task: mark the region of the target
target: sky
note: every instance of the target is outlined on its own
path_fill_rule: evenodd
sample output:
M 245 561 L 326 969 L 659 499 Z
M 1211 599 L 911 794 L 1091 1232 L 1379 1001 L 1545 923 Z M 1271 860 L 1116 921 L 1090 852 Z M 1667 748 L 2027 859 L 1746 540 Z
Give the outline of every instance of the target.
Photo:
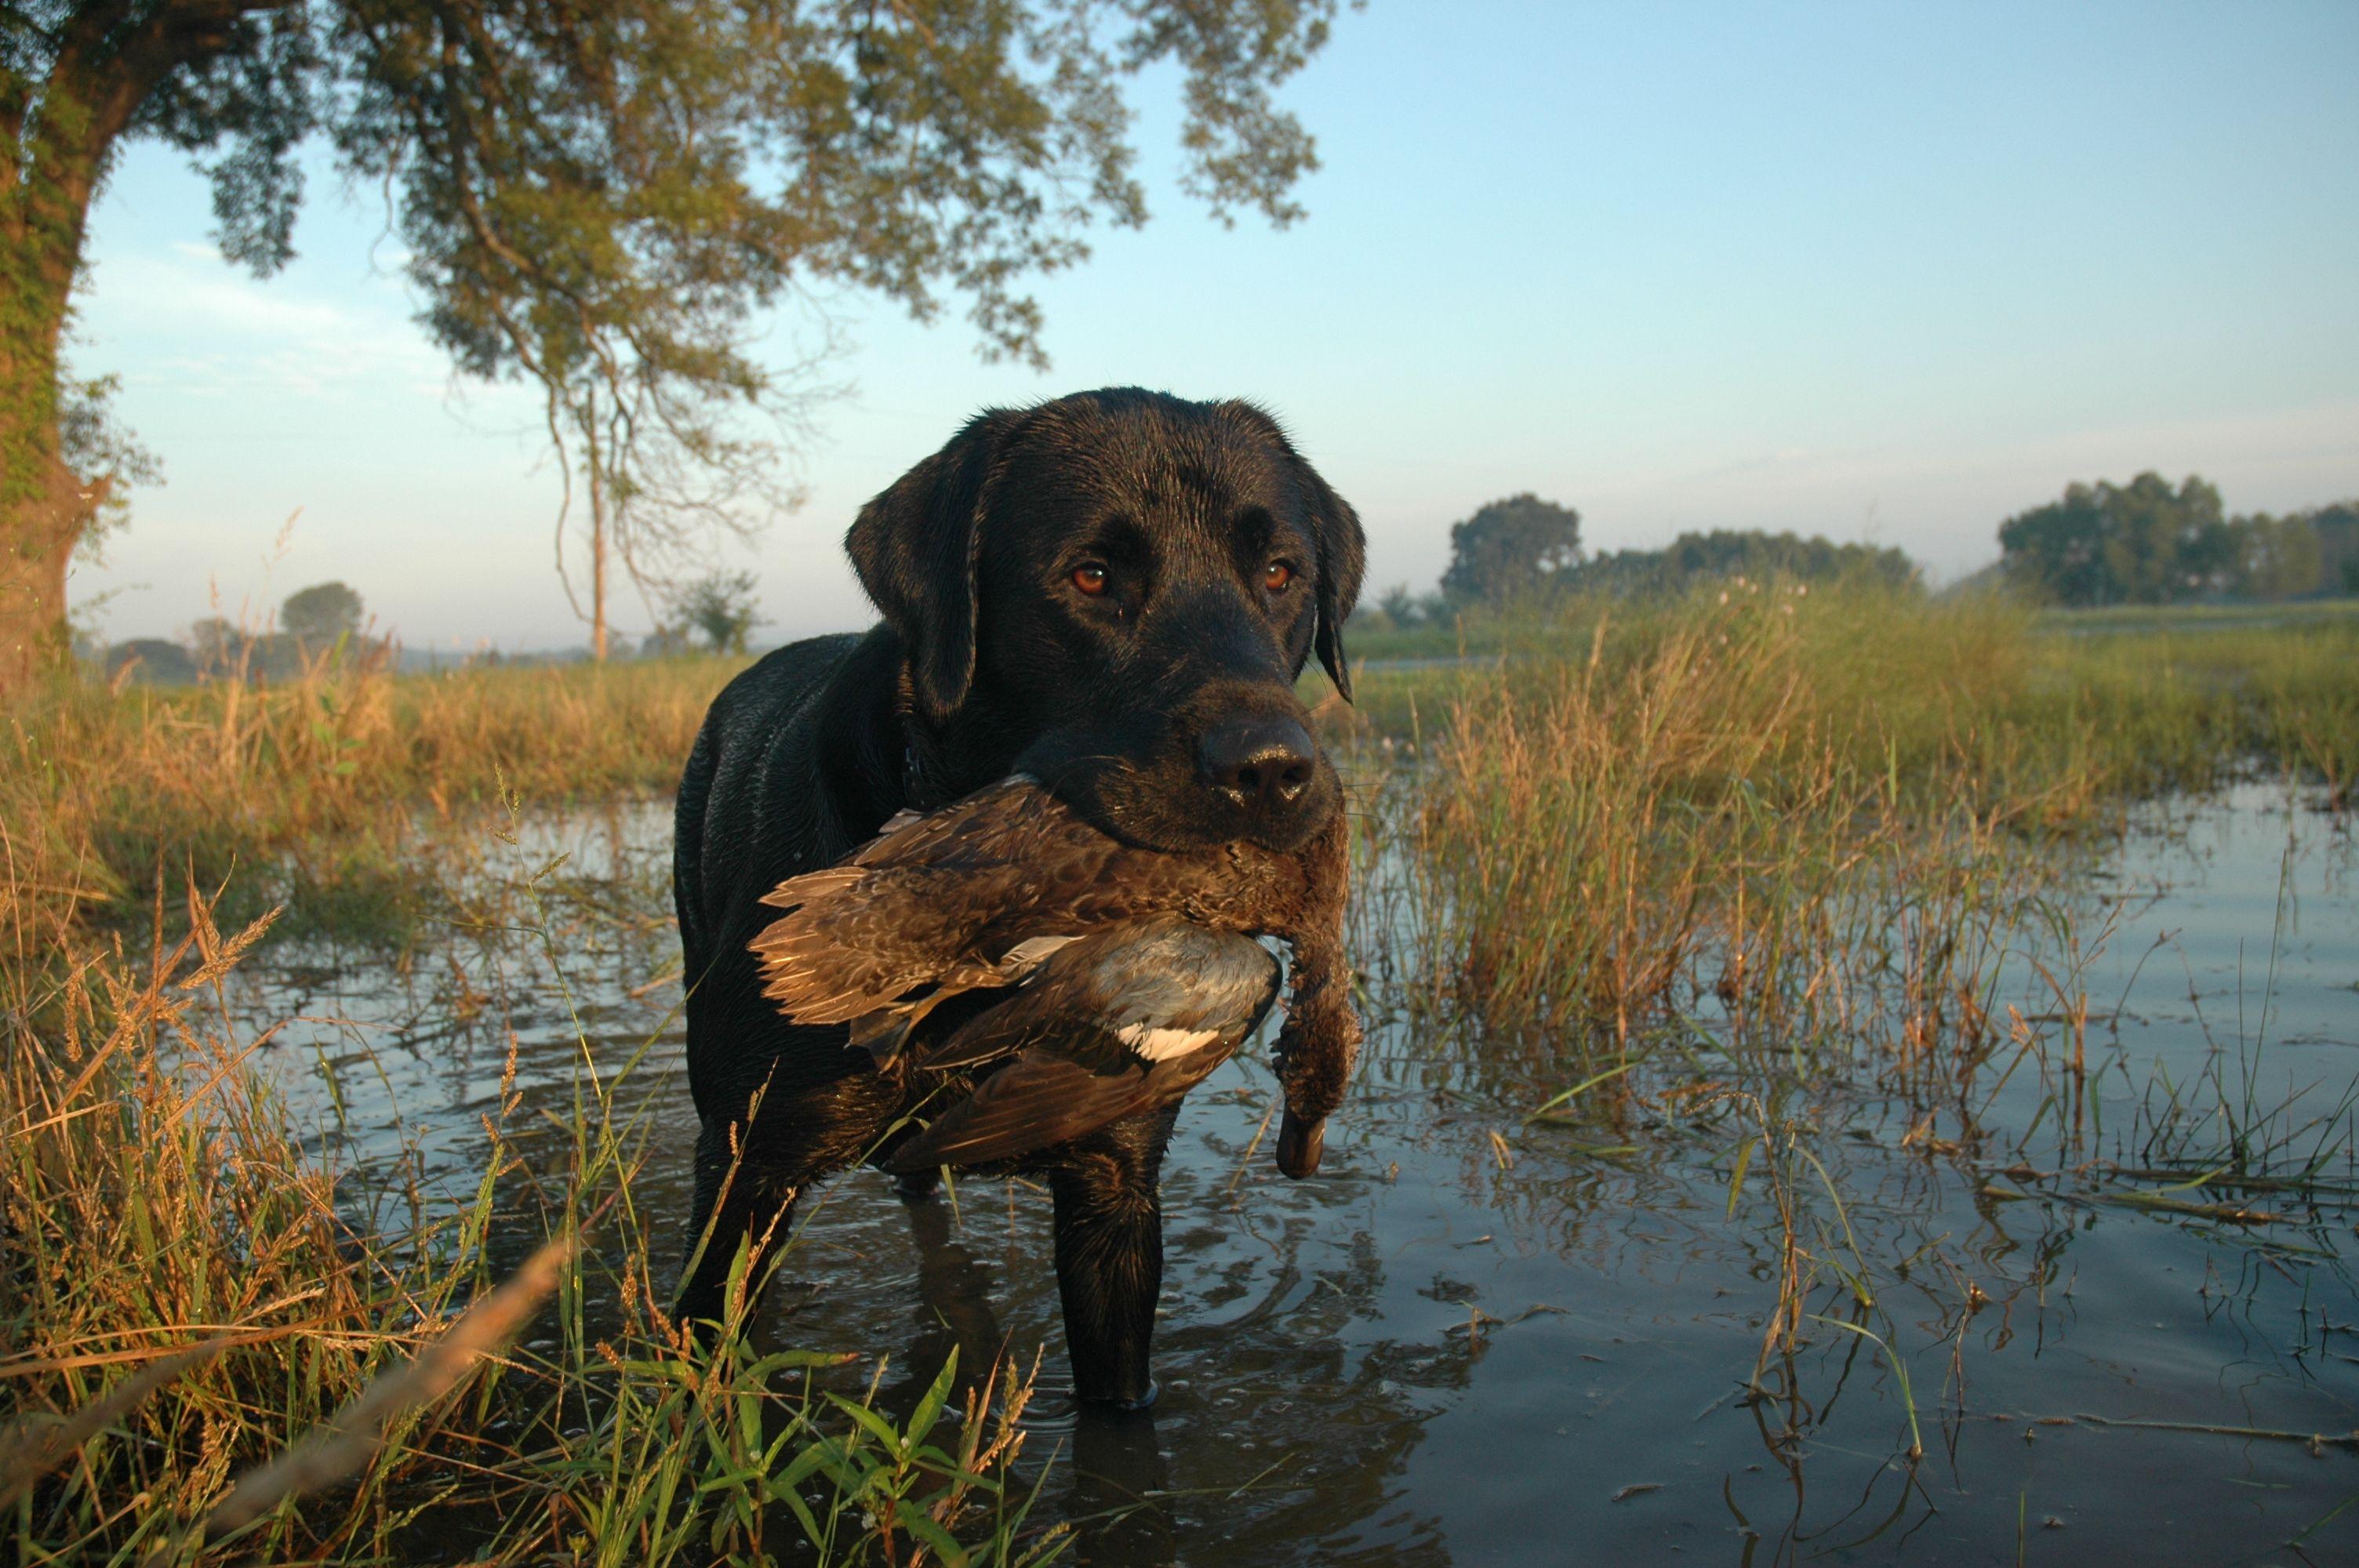
M 1944 581 L 1995 558 L 1996 524 L 2082 480 L 2201 472 L 2234 511 L 2281 511 L 2359 495 L 2359 4 L 1579 5 L 1373 0 L 1281 94 L 1317 138 L 1323 168 L 1301 186 L 1302 222 L 1223 228 L 1177 189 L 1173 80 L 1150 77 L 1133 94 L 1153 221 L 1141 232 L 1098 232 L 1091 262 L 1039 282 L 1050 370 L 984 363 L 955 310 L 930 327 L 856 294 L 830 300 L 844 341 L 796 468 L 807 502 L 719 561 L 757 573 L 766 640 L 856 627 L 874 618 L 840 550 L 853 512 L 978 410 L 1116 383 L 1269 406 L 1367 525 L 1370 588 L 1430 589 L 1448 559 L 1448 526 L 1489 500 L 1527 490 L 1578 508 L 1591 549 L 1659 546 L 1685 529 L 1767 528 L 1902 546 Z M 380 200 L 316 165 L 292 267 L 259 281 L 213 253 L 208 190 L 181 156 L 147 145 L 125 155 L 93 215 L 73 366 L 122 378 L 119 411 L 165 470 L 70 589 L 80 615 L 107 638 L 175 634 L 207 613 L 257 616 L 306 583 L 342 579 L 412 648 L 559 648 L 585 639 L 552 563 L 560 481 L 523 390 L 462 381 L 419 330 Z M 782 363 L 809 329 L 789 318 L 771 336 Z M 615 621 L 636 633 L 650 617 L 626 595 Z

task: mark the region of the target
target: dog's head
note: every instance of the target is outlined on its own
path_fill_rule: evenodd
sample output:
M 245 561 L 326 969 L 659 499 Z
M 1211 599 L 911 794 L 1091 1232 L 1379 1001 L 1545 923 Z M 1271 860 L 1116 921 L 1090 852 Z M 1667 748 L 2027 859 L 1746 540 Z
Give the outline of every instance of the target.
M 1271 416 L 1244 402 L 1194 403 L 1131 388 L 1073 395 L 1025 410 L 986 412 L 862 510 L 846 540 L 852 561 L 906 651 L 914 718 L 967 753 L 960 769 L 1027 771 L 1110 833 L 1151 848 L 1180 849 L 1241 838 L 1288 849 L 1322 826 L 1340 803 L 1334 774 L 1314 741 L 1293 684 L 1314 651 L 1341 694 L 1351 695 L 1341 629 L 1361 587 L 1364 540 L 1356 514 L 1295 451 Z

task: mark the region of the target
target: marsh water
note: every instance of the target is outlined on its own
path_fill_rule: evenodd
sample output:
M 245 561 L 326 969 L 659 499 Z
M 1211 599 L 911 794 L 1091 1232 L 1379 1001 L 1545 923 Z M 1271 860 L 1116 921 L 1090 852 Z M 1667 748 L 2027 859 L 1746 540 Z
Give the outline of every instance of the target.
M 1767 1158 L 1736 1170 L 1748 1123 L 1711 1095 L 1588 1090 L 1568 1121 L 1527 1118 L 1614 1059 L 1514 1045 L 1371 988 L 1369 1051 L 1316 1180 L 1288 1184 L 1270 1161 L 1271 1074 L 1250 1049 L 1190 1098 L 1166 1170 L 1167 1266 L 1155 1362 L 1164 1392 L 1151 1421 L 1082 1421 L 1060 1395 L 1061 1347 L 1045 1191 L 1000 1181 L 909 1206 L 874 1172 L 844 1174 L 810 1210 L 758 1328 L 770 1342 L 887 1358 L 885 1400 L 910 1402 L 955 1344 L 966 1368 L 1047 1348 L 1021 1476 L 1041 1487 L 1034 1520 L 1081 1520 L 1081 1562 L 1256 1563 L 2359 1562 L 2359 1292 L 2354 1290 L 2350 1090 L 2359 1076 L 2359 854 L 2345 824 L 2279 792 L 2256 789 L 2141 813 L 2121 837 L 2078 849 L 2061 914 L 2026 931 L 1994 993 L 2027 1030 L 2063 1038 L 2067 994 L 2086 997 L 2086 1090 L 2067 1107 L 2052 1061 L 1984 1065 L 1973 1130 L 1930 1121 L 1862 1076 L 1801 1073 L 1782 1104 L 1821 1166 L 1790 1190 L 1818 1252 L 1835 1236 L 1873 1276 L 1873 1312 L 1834 1271 L 1813 1274 L 1795 1344 L 1763 1354 L 1788 1257 Z M 677 950 L 668 918 L 669 809 L 654 803 L 533 825 L 501 865 L 565 864 L 543 884 L 547 933 L 451 928 L 393 957 L 318 936 L 276 946 L 237 997 L 259 1022 L 292 1019 L 263 1054 L 299 1119 L 372 1189 L 469 1200 L 509 1080 L 519 1149 L 562 1138 L 585 1063 L 625 1081 L 616 1103 L 647 1120 L 649 1163 L 635 1191 L 661 1227 L 684 1220 L 693 1117 L 679 1057 Z M 2293 1188 L 2189 1184 L 2165 1156 L 2209 1148 L 2231 1122 L 2328 1154 Z

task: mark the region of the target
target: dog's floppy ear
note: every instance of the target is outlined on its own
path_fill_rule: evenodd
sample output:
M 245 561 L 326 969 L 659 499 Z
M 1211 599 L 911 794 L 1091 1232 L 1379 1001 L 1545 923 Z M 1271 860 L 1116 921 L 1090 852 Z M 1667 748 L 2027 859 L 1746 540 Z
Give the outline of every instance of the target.
M 976 416 L 940 450 L 920 462 L 862 509 L 845 537 L 845 547 L 865 590 L 899 636 L 907 652 L 914 694 L 926 717 L 939 721 L 962 704 L 975 670 L 978 627 L 977 580 L 982 526 L 995 461 L 1015 416 L 996 409 Z
M 1274 441 L 1292 469 L 1305 501 L 1317 550 L 1317 620 L 1313 648 L 1336 690 L 1348 703 L 1352 698 L 1350 673 L 1341 627 L 1357 602 L 1364 571 L 1365 538 L 1357 514 L 1297 451 L 1276 416 L 1263 407 L 1244 400 L 1227 400 L 1219 410 L 1262 438 Z
M 1356 603 L 1364 572 L 1365 541 L 1357 514 L 1297 454 L 1294 459 L 1310 506 L 1318 553 L 1316 653 L 1337 692 L 1348 702 L 1352 700 L 1350 671 L 1341 629 Z

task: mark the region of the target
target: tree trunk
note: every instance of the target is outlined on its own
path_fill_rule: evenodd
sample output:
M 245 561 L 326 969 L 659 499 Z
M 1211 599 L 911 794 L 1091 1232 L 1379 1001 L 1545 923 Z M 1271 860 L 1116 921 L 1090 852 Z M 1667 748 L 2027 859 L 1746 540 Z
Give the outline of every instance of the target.
M 0 301 L 0 699 L 21 690 L 67 649 L 65 579 L 68 561 L 100 494 L 70 470 L 61 457 L 58 413 L 59 355 L 90 189 L 38 167 L 0 209 L 0 277 L 6 288 Z
M 0 701 L 20 691 L 67 652 L 66 572 L 73 550 L 106 487 L 86 482 L 62 460 L 58 416 L 58 344 L 63 330 L 75 250 L 60 255 L 16 224 L 0 231 L 12 254 L 5 256 L 10 288 L 0 332 Z M 79 251 L 79 208 L 71 236 Z
M 608 657 L 608 535 L 602 506 L 593 505 L 592 561 L 592 657 L 603 664 Z
M 179 67 L 214 57 L 238 41 L 231 25 L 240 14 L 269 0 L 168 0 L 147 7 L 94 4 L 71 6 L 47 29 L 16 18 L 9 24 L 51 49 L 38 88 L 23 59 L 0 67 L 0 699 L 20 690 L 69 647 L 64 580 L 73 549 L 105 493 L 106 481 L 87 482 L 71 471 L 60 452 L 58 410 L 60 345 L 82 253 L 88 211 L 114 146 L 160 82 Z
M 123 121 L 81 76 L 77 49 L 69 43 L 48 79 L 41 119 L 27 135 L 20 93 L 10 94 L 6 178 L 0 193 L 0 700 L 22 691 L 68 650 L 65 583 L 71 556 L 103 491 L 70 471 L 61 455 L 59 419 L 60 351 L 81 254 L 87 211 L 107 149 Z
M 66 575 L 72 551 L 103 492 L 104 484 L 85 485 L 56 454 L 56 432 L 20 432 L 0 428 L 0 441 L 45 440 L 31 462 L 37 466 L 32 483 L 0 503 L 0 700 L 22 690 L 67 653 Z
M 602 665 L 608 657 L 607 581 L 610 499 L 599 435 L 596 397 L 593 391 L 581 406 L 580 425 L 586 460 L 583 467 L 590 500 L 590 550 L 592 557 L 592 657 Z

